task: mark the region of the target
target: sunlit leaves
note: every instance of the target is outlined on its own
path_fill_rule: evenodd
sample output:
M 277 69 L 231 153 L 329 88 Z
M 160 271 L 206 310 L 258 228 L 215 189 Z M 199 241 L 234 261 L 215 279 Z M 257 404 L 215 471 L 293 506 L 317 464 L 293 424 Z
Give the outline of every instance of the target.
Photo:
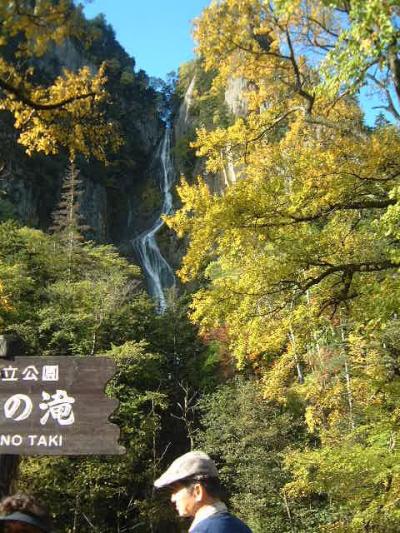
M 375 65 L 381 69 L 390 68 L 391 56 L 395 56 L 398 52 L 398 37 L 399 25 L 398 21 L 399 9 L 397 0 L 373 0 L 365 1 L 359 0 L 351 2 L 348 14 L 348 27 L 342 31 L 335 47 L 327 56 L 322 68 L 323 78 L 323 90 L 327 90 L 333 94 L 350 87 L 355 82 L 359 83 L 364 80 L 370 66 Z M 333 2 L 331 7 L 340 7 L 340 2 Z
M 204 177 L 191 184 L 184 182 L 178 190 L 183 205 L 167 222 L 189 241 L 180 274 L 184 281 L 198 280 L 200 287 L 193 297 L 191 316 L 205 336 L 221 330 L 239 367 L 253 370 L 261 379 L 265 398 L 285 407 L 296 397 L 305 407 L 304 421 L 314 444 L 310 449 L 298 449 L 287 456 L 287 465 L 295 477 L 284 493 L 293 500 L 313 495 L 329 498 L 332 514 L 323 531 L 364 531 L 371 526 L 378 531 L 395 531 L 400 519 L 395 508 L 397 485 L 399 357 L 396 334 L 399 302 L 399 213 L 400 139 L 397 127 L 384 125 L 372 131 L 362 125 L 362 112 L 351 94 L 359 89 L 371 61 L 385 73 L 395 75 L 391 62 L 398 52 L 396 28 L 397 7 L 391 2 L 355 2 L 223 0 L 212 3 L 196 24 L 195 31 L 204 68 L 216 71 L 213 87 L 221 89 L 233 79 L 241 79 L 247 111 L 227 125 L 200 124 L 193 146 L 205 161 Z M 229 168 L 235 179 L 225 180 L 225 189 L 212 192 L 221 176 L 225 177 Z M 379 74 L 375 82 L 385 79 Z
M 60 43 L 73 33 L 78 34 L 81 29 L 80 22 L 81 9 L 79 7 L 71 11 L 71 0 L 65 0 L 38 0 L 33 3 L 27 0 L 10 1 L 0 1 L 0 17 L 2 21 L 1 33 L 4 41 L 23 33 L 25 40 L 18 45 L 18 56 L 23 57 L 32 54 L 39 56 L 43 55 L 51 43 Z
M 73 6 L 71 0 L 43 1 L 36 2 L 0 2 L 0 16 L 2 23 L 0 34 L 2 46 L 6 48 L 12 38 L 14 50 L 0 59 L 0 86 L 2 90 L 0 109 L 8 111 L 13 115 L 16 129 L 20 132 L 18 141 L 25 146 L 27 153 L 42 152 L 47 155 L 56 153 L 62 148 L 68 150 L 72 155 L 79 152 L 87 157 L 91 155 L 103 161 L 107 159 L 107 152 L 117 149 L 121 142 L 114 124 L 107 120 L 104 113 L 108 97 L 105 90 L 106 78 L 103 65 L 97 72 L 93 72 L 93 67 L 84 67 L 74 72 L 66 70 L 47 86 L 41 85 L 38 80 L 34 66 L 35 60 L 73 36 L 79 36 L 87 40 L 91 38 L 89 31 L 83 32 L 84 22 L 80 9 Z

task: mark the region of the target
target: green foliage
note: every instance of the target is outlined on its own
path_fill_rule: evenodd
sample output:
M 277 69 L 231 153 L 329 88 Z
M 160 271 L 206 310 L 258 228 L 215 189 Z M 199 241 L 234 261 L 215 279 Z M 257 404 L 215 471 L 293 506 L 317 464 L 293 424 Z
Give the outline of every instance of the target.
M 207 362 L 196 328 L 187 320 L 187 304 L 171 294 L 169 310 L 163 315 L 156 314 L 154 302 L 138 290 L 138 268 L 130 264 L 110 246 L 82 243 L 76 249 L 71 262 L 67 255 L 68 242 L 56 235 L 47 235 L 9 221 L 0 225 L 0 317 L 3 332 L 18 332 L 24 341 L 26 352 L 38 355 L 76 355 L 87 356 L 106 355 L 115 359 L 118 371 L 108 387 L 108 393 L 119 400 L 120 404 L 112 419 L 121 429 L 121 444 L 126 447 L 127 453 L 121 457 L 55 458 L 28 458 L 21 463 L 20 489 L 34 492 L 46 501 L 54 514 L 60 530 L 89 532 L 95 527 L 100 531 L 112 533 L 117 525 L 121 528 L 134 527 L 139 531 L 157 530 L 171 533 L 177 529 L 174 517 L 163 498 L 155 497 L 153 483 L 167 461 L 189 447 L 196 421 L 194 410 L 184 413 L 179 408 L 188 392 L 196 401 L 201 390 L 214 384 L 214 367 Z
M 197 436 L 197 444 L 218 459 L 222 478 L 229 493 L 231 506 L 250 526 L 255 533 L 305 531 L 314 531 L 320 517 L 321 505 L 325 501 L 307 497 L 297 502 L 288 498 L 283 488 L 290 478 L 285 472 L 282 464 L 286 449 L 305 441 L 305 429 L 302 422 L 302 404 L 294 399 L 288 408 L 283 409 L 278 405 L 263 398 L 263 392 L 261 384 L 255 380 L 246 380 L 238 379 L 219 387 L 217 391 L 204 397 L 200 404 L 203 428 Z
M 96 529 L 105 533 L 115 531 L 116 527 L 135 527 L 137 531 L 145 532 L 162 521 L 166 514 L 153 499 L 151 486 L 159 470 L 154 447 L 161 429 L 161 413 L 166 409 L 168 402 L 166 395 L 158 390 L 162 365 L 161 357 L 148 351 L 145 342 L 130 342 L 112 348 L 106 355 L 115 359 L 117 366 L 117 373 L 108 387 L 108 393 L 120 401 L 118 412 L 111 419 L 121 427 L 121 444 L 126 447 L 127 453 L 121 457 L 98 458 L 94 457 L 77 459 L 55 458 L 27 459 L 23 464 L 21 486 L 42 496 L 56 516 L 56 525 L 65 532 L 72 532 L 74 527 L 83 532 Z
M 399 6 L 397 0 L 357 0 L 349 2 L 325 0 L 315 0 L 304 2 L 297 0 L 278 0 L 276 3 L 283 13 L 293 12 L 299 17 L 293 24 L 318 53 L 322 58 L 319 73 L 321 77 L 317 92 L 340 97 L 349 93 L 355 93 L 366 83 L 378 93 L 382 102 L 381 108 L 392 115 L 392 119 L 399 120 L 400 70 L 399 43 Z
M 179 137 L 176 141 L 173 147 L 172 152 L 177 169 L 178 168 L 185 174 L 189 174 L 192 170 L 194 166 L 195 162 L 195 150 L 191 146 L 195 136 L 194 129 L 193 131 Z
M 168 373 L 172 373 L 170 377 L 172 390 L 176 393 L 179 383 L 189 385 L 192 389 L 200 392 L 214 387 L 218 379 L 216 372 L 219 361 L 211 362 L 203 342 L 198 335 L 198 329 L 188 320 L 188 296 L 178 296 L 172 290 L 167 297 L 168 306 L 165 312 L 157 316 L 150 336 L 152 348 L 159 353 L 164 354 L 165 358 L 168 363 Z
M 399 25 L 398 21 L 399 9 L 398 2 L 394 0 L 382 2 L 374 0 L 364 1 L 358 0 L 350 4 L 347 10 L 349 27 L 343 29 L 333 50 L 328 54 L 323 66 L 323 77 L 322 90 L 326 90 L 336 93 L 345 89 L 355 90 L 365 79 L 368 73 L 372 71 L 372 67 L 377 67 L 388 80 L 391 76 L 397 91 L 400 86 L 397 68 L 399 41 Z M 341 2 L 331 2 L 330 7 L 341 8 Z
M 120 314 L 129 313 L 137 284 L 138 269 L 130 265 L 110 246 L 96 246 L 86 242 L 75 251 L 72 261 L 68 253 L 69 245 L 55 236 L 48 236 L 39 231 L 21 227 L 9 222 L 0 225 L 1 278 L 13 308 L 4 312 L 3 331 L 19 333 L 26 344 L 27 351 L 37 354 L 58 353 L 62 354 L 75 353 L 85 355 L 93 354 L 110 347 L 110 343 L 119 337 L 118 326 L 112 318 L 114 313 Z

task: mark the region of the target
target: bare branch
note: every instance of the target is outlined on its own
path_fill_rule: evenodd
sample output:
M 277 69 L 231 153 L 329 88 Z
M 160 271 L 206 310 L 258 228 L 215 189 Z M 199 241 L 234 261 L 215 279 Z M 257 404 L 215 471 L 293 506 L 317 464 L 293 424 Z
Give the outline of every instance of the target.
M 396 119 L 400 120 L 400 113 L 396 107 L 389 88 L 387 84 L 380 80 L 376 76 L 369 74 L 366 76 L 372 81 L 382 90 L 383 90 L 386 96 L 388 104 L 387 106 L 375 106 L 374 109 L 378 109 L 380 108 L 385 110 L 392 114 Z
M 293 45 L 292 40 L 290 34 L 288 30 L 286 30 L 285 33 L 290 52 L 290 60 L 293 67 L 294 72 L 296 81 L 295 88 L 296 92 L 302 96 L 306 99 L 308 103 L 307 108 L 307 114 L 311 114 L 315 99 L 315 96 L 311 94 L 304 90 L 299 67 L 297 62 Z
M 324 24 L 320 21 L 308 15 L 307 17 L 309 21 L 321 28 L 322 30 L 332 37 L 336 38 L 336 40 L 339 36 L 340 35 L 330 29 Z

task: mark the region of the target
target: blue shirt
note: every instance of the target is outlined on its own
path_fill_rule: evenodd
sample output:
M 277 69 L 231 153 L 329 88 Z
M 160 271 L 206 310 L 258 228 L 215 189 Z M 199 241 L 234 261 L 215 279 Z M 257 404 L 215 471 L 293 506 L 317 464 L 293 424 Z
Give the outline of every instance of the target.
M 191 531 L 191 533 L 252 533 L 249 527 L 246 525 L 239 519 L 226 511 L 218 512 L 199 522 Z

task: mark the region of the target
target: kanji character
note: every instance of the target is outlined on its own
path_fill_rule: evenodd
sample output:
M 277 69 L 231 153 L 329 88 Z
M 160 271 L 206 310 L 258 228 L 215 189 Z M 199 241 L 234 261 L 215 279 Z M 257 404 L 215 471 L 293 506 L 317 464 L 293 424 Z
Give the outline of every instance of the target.
M 71 404 L 75 403 L 75 399 L 69 396 L 65 390 L 56 390 L 56 394 L 51 395 L 43 390 L 42 395 L 43 402 L 39 404 L 40 409 L 45 411 L 44 415 L 41 417 L 40 422 L 43 426 L 47 422 L 50 416 L 61 425 L 70 425 L 74 423 L 75 419 Z
M 44 365 L 42 369 L 42 380 L 45 381 L 58 381 L 59 377 L 59 365 Z
M 35 366 L 33 365 L 28 365 L 22 372 L 23 380 L 32 380 L 37 381 L 38 379 L 39 372 Z
M 17 367 L 14 367 L 10 365 L 7 367 L 5 367 L 1 369 L 1 377 L 2 381 L 18 381 L 17 373 L 18 369 Z

